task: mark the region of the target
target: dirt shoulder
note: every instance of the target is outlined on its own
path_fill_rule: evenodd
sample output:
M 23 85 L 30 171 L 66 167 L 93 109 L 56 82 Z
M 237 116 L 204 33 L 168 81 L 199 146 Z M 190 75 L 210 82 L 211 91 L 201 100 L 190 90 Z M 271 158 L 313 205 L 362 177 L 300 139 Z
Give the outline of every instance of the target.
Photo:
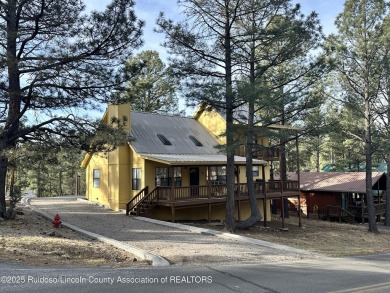
M 285 220 L 285 227 L 288 231 L 281 230 L 282 226 L 281 218 L 273 215 L 272 221 L 267 223 L 267 228 L 262 224 L 243 231 L 236 231 L 236 234 L 302 249 L 309 251 L 336 257 L 361 255 L 381 253 L 390 253 L 390 231 L 382 231 L 378 234 L 368 232 L 367 227 L 360 224 L 347 224 L 336 222 L 331 222 L 310 218 L 302 218 L 302 227 L 298 227 L 298 217 L 292 216 Z M 218 230 L 224 230 L 223 226 L 219 226 L 215 223 L 210 224 L 206 223 L 192 223 L 198 226 Z
M 86 266 L 131 267 L 148 266 L 147 262 L 138 260 L 135 256 L 112 246 L 87 237 L 70 229 L 64 227 L 57 229 L 53 228 L 51 221 L 26 207 L 18 207 L 16 219 L 7 221 L 0 221 L 0 260 L 14 261 L 27 264 L 50 265 L 77 265 Z

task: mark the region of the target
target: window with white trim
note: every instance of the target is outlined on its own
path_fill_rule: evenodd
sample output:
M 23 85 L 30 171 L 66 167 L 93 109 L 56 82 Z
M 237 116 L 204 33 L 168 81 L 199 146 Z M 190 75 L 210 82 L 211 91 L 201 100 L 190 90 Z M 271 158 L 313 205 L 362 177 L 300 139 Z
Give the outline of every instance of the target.
M 98 169 L 93 169 L 93 187 L 96 188 L 100 188 L 100 170 Z
M 141 168 L 133 168 L 132 171 L 132 190 L 140 190 L 141 188 Z
M 259 175 L 259 166 L 252 166 L 253 177 L 258 177 Z

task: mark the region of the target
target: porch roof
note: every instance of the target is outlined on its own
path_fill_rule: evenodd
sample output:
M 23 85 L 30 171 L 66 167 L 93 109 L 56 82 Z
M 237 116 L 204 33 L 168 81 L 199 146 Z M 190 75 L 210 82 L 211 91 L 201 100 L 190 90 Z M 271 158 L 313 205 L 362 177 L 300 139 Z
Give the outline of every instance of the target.
M 184 154 L 186 155 L 180 154 L 142 154 L 142 158 L 153 161 L 158 162 L 169 165 L 226 165 L 226 155 L 190 155 Z M 245 165 L 246 161 L 246 157 L 235 156 L 235 165 Z M 253 159 L 253 165 L 267 165 L 267 162 L 262 160 Z

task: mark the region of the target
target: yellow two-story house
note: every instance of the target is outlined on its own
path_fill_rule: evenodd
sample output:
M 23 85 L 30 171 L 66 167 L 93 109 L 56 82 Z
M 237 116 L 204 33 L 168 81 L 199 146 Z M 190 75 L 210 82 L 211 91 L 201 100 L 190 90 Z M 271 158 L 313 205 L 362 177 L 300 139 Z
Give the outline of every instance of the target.
M 101 123 L 108 123 L 112 117 L 127 117 L 126 131 L 131 135 L 128 144 L 106 154 L 87 154 L 81 164 L 86 170 L 86 196 L 88 200 L 107 206 L 114 210 L 126 209 L 127 214 L 143 215 L 164 220 L 221 220 L 225 219 L 226 197 L 226 157 L 220 147 L 225 144 L 225 138 L 222 134 L 226 131 L 226 123 L 223 114 L 205 105 L 199 108 L 193 118 L 145 113 L 132 111 L 129 104 L 109 105 Z M 284 184 L 274 181 L 269 184 L 269 169 L 266 159 L 253 159 L 253 172 L 259 208 L 269 221 L 269 200 L 274 196 L 293 196 L 298 194 L 298 184 Z M 251 215 L 247 196 L 245 164 L 245 156 L 235 156 L 236 170 L 236 218 L 241 221 Z M 266 145 L 267 139 L 258 139 L 258 143 Z

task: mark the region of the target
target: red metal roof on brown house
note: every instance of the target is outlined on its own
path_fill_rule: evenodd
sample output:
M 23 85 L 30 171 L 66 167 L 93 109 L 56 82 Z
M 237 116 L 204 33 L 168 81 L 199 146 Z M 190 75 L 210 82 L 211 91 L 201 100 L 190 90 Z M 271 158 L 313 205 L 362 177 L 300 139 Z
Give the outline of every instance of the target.
M 341 192 L 362 193 L 366 193 L 366 189 L 365 180 L 366 176 L 365 172 L 300 172 L 300 187 L 302 191 L 318 191 Z M 382 176 L 385 176 L 385 174 L 381 172 L 372 172 L 372 185 L 376 184 Z M 288 180 L 298 180 L 297 174 L 291 171 L 288 175 Z

